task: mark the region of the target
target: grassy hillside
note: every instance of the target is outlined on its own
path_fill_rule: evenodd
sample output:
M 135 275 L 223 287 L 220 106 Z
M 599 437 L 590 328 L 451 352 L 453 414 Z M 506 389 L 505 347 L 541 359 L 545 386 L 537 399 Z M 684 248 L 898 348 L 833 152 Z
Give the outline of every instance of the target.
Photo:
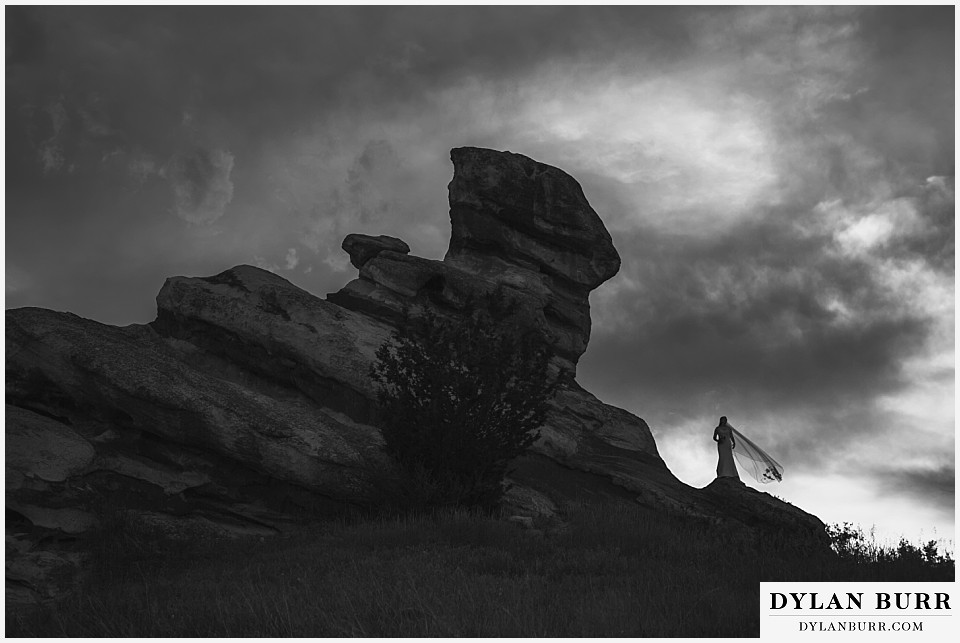
M 187 636 L 380 637 L 750 636 L 759 636 L 758 604 L 760 580 L 952 580 L 953 562 L 932 563 L 910 556 L 837 556 L 744 539 L 732 530 L 670 519 L 628 503 L 568 508 L 564 530 L 545 523 L 532 530 L 488 517 L 455 511 L 429 516 L 372 518 L 323 523 L 288 537 L 221 542 L 197 538 L 186 544 L 168 542 L 133 524 L 116 525 L 93 544 L 95 570 L 76 595 L 28 614 L 7 612 L 7 636 L 172 637 Z

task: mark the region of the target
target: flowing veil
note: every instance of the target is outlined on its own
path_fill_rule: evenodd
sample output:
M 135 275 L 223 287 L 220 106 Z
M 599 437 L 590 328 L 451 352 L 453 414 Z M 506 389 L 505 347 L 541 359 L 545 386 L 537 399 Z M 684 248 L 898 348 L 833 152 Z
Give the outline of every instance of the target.
M 781 482 L 784 468 L 768 454 L 737 430 L 731 426 L 732 431 L 735 441 L 733 452 L 741 466 L 753 476 L 760 483 Z

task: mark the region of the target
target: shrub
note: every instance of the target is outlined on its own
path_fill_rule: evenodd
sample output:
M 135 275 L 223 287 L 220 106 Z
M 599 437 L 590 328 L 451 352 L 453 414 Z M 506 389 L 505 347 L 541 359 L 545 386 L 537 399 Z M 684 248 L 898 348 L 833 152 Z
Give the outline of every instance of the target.
M 864 566 L 882 564 L 891 564 L 916 570 L 923 569 L 952 569 L 955 561 L 949 551 L 940 553 L 937 540 L 931 540 L 918 547 L 901 537 L 896 547 L 877 543 L 872 533 L 868 537 L 859 526 L 855 527 L 852 523 L 845 523 L 827 525 L 826 531 L 831 543 L 831 548 L 843 562 Z
M 422 507 L 461 506 L 492 508 L 507 489 L 503 483 L 510 463 L 539 437 L 537 429 L 543 422 L 547 403 L 557 383 L 548 373 L 549 350 L 541 337 L 533 331 L 522 331 L 517 303 L 509 301 L 501 288 L 468 303 L 471 314 L 451 320 L 442 318 L 428 308 L 415 316 L 408 313 L 391 339 L 378 349 L 371 375 L 380 386 L 379 401 L 386 451 L 394 457 L 404 472 L 406 504 Z

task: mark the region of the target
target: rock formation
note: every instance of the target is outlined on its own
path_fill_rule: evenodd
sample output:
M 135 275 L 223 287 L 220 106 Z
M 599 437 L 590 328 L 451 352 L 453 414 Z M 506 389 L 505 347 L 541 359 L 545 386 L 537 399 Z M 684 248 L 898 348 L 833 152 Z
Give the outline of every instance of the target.
M 442 318 L 468 314 L 475 296 L 501 286 L 522 305 L 521 319 L 553 349 L 552 367 L 564 376 L 537 444 L 517 465 L 507 502 L 514 514 L 552 513 L 564 501 L 577 496 L 626 497 L 661 510 L 712 521 L 733 521 L 747 529 L 787 527 L 822 536 L 823 526 L 816 518 L 747 487 L 724 490 L 740 499 L 723 507 L 716 489 L 696 490 L 676 480 L 660 457 L 645 421 L 600 401 L 576 383 L 574 369 L 590 338 L 589 292 L 617 273 L 621 262 L 608 233 L 575 180 L 562 171 L 517 154 L 472 148 L 453 149 L 454 176 L 449 186 L 452 237 L 443 261 L 411 257 L 407 244 L 396 238 L 349 234 L 342 244 L 360 276 L 324 301 L 265 270 L 241 265 L 209 278 L 169 278 L 157 297 L 157 319 L 150 324 L 115 327 L 49 310 L 29 308 L 7 311 L 6 503 L 8 601 L 35 600 L 64 592 L 81 560 L 69 546 L 69 536 L 96 528 L 104 519 L 104 509 L 133 513 L 171 531 L 184 524 L 229 534 L 273 534 L 304 517 L 381 503 L 396 474 L 376 427 L 375 390 L 369 376 L 376 349 L 388 339 L 405 310 L 431 307 Z

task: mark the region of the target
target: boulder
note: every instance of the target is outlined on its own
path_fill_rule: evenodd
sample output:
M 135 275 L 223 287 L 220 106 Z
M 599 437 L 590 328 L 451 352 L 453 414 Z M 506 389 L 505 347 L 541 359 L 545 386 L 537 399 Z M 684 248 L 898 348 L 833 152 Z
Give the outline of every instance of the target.
M 302 486 L 348 501 L 360 501 L 373 492 L 363 483 L 363 470 L 382 470 L 386 462 L 379 432 L 372 426 L 356 422 L 333 405 L 323 407 L 297 391 L 285 388 L 279 393 L 274 384 L 250 374 L 233 376 L 229 368 L 216 368 L 216 355 L 196 356 L 197 347 L 169 341 L 149 327 L 114 328 L 71 315 L 38 309 L 22 309 L 7 312 L 7 367 L 8 395 L 19 407 L 57 418 L 104 454 L 113 443 L 121 456 L 136 457 L 118 443 L 135 436 L 210 453 L 267 475 L 271 479 Z M 20 424 L 27 414 L 8 415 L 8 437 L 30 434 Z M 280 351 L 261 343 L 260 350 L 286 368 Z M 237 314 L 230 319 L 241 327 L 254 321 Z M 308 382 L 302 388 L 314 392 L 319 388 Z M 252 314 L 271 315 L 253 307 Z M 125 471 L 136 472 L 139 468 L 125 465 Z M 292 320 L 289 331 L 295 331 L 298 323 Z M 163 480 L 162 471 L 151 474 Z
M 613 246 L 611 237 L 597 214 L 588 203 L 578 182 L 560 169 L 537 162 L 523 155 L 470 147 L 453 149 L 450 156 L 454 166 L 454 176 L 448 187 L 452 230 L 450 245 L 444 261 L 469 266 L 471 271 L 482 271 L 484 267 L 499 273 L 498 259 L 548 276 L 552 282 L 579 294 L 588 292 L 616 274 L 620 266 L 620 258 Z
M 361 234 L 348 234 L 342 242 L 342 249 L 347 252 L 353 265 L 359 269 L 370 259 L 376 256 L 381 252 L 386 251 L 402 254 L 409 254 L 410 248 L 406 243 L 399 239 L 383 235 L 375 237 Z
M 370 418 L 370 401 L 374 396 L 373 384 L 369 376 L 376 349 L 389 338 L 393 328 L 383 322 L 317 298 L 273 273 L 250 266 L 238 266 L 212 277 L 206 278 L 175 277 L 167 280 L 157 297 L 157 319 L 150 326 L 183 360 L 194 363 L 200 370 L 210 370 L 204 361 L 216 357 L 238 385 L 244 386 L 248 376 L 253 375 L 265 382 L 295 389 L 320 407 L 334 410 L 362 422 Z

